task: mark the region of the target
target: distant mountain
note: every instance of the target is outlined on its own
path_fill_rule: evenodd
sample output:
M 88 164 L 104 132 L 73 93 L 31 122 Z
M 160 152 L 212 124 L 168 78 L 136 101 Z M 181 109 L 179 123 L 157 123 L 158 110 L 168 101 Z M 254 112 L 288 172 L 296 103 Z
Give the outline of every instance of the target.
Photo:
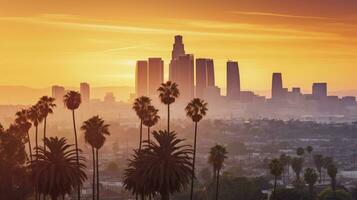
M 23 105 L 32 104 L 36 102 L 41 96 L 46 95 L 52 95 L 51 87 L 45 88 L 34 88 L 23 86 L 0 86 L 0 105 Z M 91 98 L 104 100 L 103 99 L 107 92 L 113 92 L 118 102 L 119 101 L 128 101 L 130 94 L 134 92 L 134 88 L 127 86 L 109 86 L 107 87 L 95 87 L 91 88 Z M 68 90 L 79 90 L 79 88 L 71 87 L 64 87 Z

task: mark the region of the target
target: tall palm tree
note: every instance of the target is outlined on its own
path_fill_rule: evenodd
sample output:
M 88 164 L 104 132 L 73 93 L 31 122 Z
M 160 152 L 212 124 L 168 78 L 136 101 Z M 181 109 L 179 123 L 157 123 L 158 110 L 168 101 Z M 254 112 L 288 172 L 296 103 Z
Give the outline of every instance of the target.
M 49 150 L 46 150 L 42 147 L 37 147 L 39 151 L 39 155 L 35 155 L 35 159 L 30 163 L 31 175 L 31 180 L 33 180 L 36 190 L 40 193 L 51 196 L 52 200 L 57 200 L 58 196 L 64 198 L 65 194 L 70 194 L 78 185 L 81 186 L 86 179 L 84 160 L 84 158 L 80 157 L 79 171 L 78 172 L 76 154 L 77 150 L 72 148 L 74 146 L 67 144 L 66 138 L 45 138 L 45 144 Z
M 15 122 L 20 128 L 21 130 L 27 134 L 27 138 L 29 147 L 30 161 L 32 161 L 32 151 L 31 142 L 30 138 L 29 131 L 32 125 L 29 121 L 28 116 L 28 110 L 24 109 L 22 109 L 16 113 L 16 117 Z
M 103 119 L 98 116 L 95 116 L 85 121 L 81 127 L 82 128 L 80 129 L 84 131 L 85 141 L 92 147 L 93 165 L 93 190 L 92 192 L 93 196 L 93 200 L 95 199 L 95 185 L 97 186 L 97 199 L 99 199 L 99 168 L 98 170 L 99 163 L 98 150 L 104 145 L 106 138 L 106 136 L 110 135 L 109 130 L 109 125 L 105 123 Z M 95 173 L 97 175 L 97 179 L 95 184 Z M 95 154 L 95 150 L 96 152 L 96 157 Z M 94 170 L 96 169 L 97 171 Z
M 195 98 L 189 102 L 185 109 L 186 113 L 186 115 L 190 118 L 191 118 L 195 125 L 194 136 L 194 145 L 193 164 L 192 162 L 193 168 L 191 180 L 191 188 L 190 199 L 192 200 L 193 198 L 193 188 L 195 173 L 195 165 L 196 155 L 197 135 L 197 126 L 199 121 L 205 116 L 206 116 L 208 108 L 207 107 L 207 103 L 203 100 L 199 98 Z
M 169 200 L 170 194 L 181 191 L 189 185 L 192 168 L 191 164 L 193 151 L 190 145 L 181 144 L 186 140 L 176 138 L 178 136 L 173 132 L 169 132 L 166 130 L 161 130 L 159 131 L 153 131 L 152 133 L 155 140 L 147 141 L 144 142 L 144 148 L 140 151 L 135 151 L 133 159 L 129 161 L 129 166 L 124 173 L 124 187 L 129 190 L 134 194 L 138 194 L 144 196 L 153 196 L 156 194 L 160 194 L 162 200 Z
M 153 106 L 149 106 L 147 111 L 147 115 L 143 121 L 143 123 L 146 127 L 147 126 L 148 133 L 147 139 L 148 137 L 148 141 L 150 141 L 150 128 L 157 124 L 160 118 L 159 114 L 158 116 L 158 111 L 160 111 Z
M 309 186 L 310 199 L 313 200 L 314 200 L 314 191 L 313 191 L 315 183 L 317 182 L 318 176 L 315 170 L 311 168 L 307 168 L 306 170 L 305 168 L 304 179 L 305 181 Z
M 278 159 L 274 159 L 270 162 L 269 166 L 270 172 L 270 174 L 274 176 L 274 183 L 273 198 L 271 199 L 275 199 L 276 195 L 277 179 L 281 176 L 283 172 L 283 167 L 284 169 L 282 162 Z
M 138 117 L 140 120 L 140 127 L 139 150 L 141 150 L 142 144 L 142 130 L 143 122 L 147 116 L 148 114 L 148 107 L 151 106 L 151 100 L 150 98 L 145 96 L 141 96 L 141 97 L 136 98 L 133 104 L 132 108 L 136 113 Z
M 39 123 L 41 123 L 43 119 L 41 114 L 40 109 L 38 105 L 33 105 L 28 111 L 28 116 L 27 116 L 30 121 L 31 121 L 35 128 L 35 147 L 36 155 L 38 155 L 38 129 Z
M 55 102 L 54 104 L 55 99 L 51 97 L 46 96 L 42 96 L 44 97 L 41 97 L 37 104 L 39 105 L 39 107 L 42 117 L 44 120 L 44 127 L 43 132 L 44 130 L 43 137 L 44 138 L 46 138 L 46 131 L 47 121 L 47 117 L 49 114 L 53 114 L 53 110 L 56 106 Z M 46 148 L 45 144 L 44 147 L 45 148 Z
M 322 168 L 324 164 L 324 158 L 321 154 L 317 154 L 313 156 L 314 160 L 314 163 L 317 170 L 319 174 L 319 183 L 321 183 L 322 179 Z
M 75 117 L 75 110 L 78 109 L 81 103 L 81 96 L 79 92 L 75 91 L 70 91 L 65 95 L 63 100 L 65 105 L 67 108 L 68 109 L 72 111 L 72 118 L 74 131 L 75 141 L 76 152 L 78 168 L 78 172 L 80 169 L 80 164 L 79 157 L 80 159 L 79 153 L 78 142 L 76 126 Z M 80 189 L 80 185 L 77 185 L 77 190 L 78 199 L 80 199 L 81 193 Z
M 281 154 L 279 159 L 282 165 L 283 165 L 283 169 L 282 176 L 284 184 L 285 184 L 285 170 L 288 165 L 288 156 L 287 158 L 286 154 Z
M 334 164 L 330 164 L 327 168 L 327 171 L 329 176 L 331 180 L 331 187 L 334 192 L 336 191 L 336 177 L 338 170 L 337 172 L 337 168 Z
M 304 148 L 300 147 L 296 149 L 296 152 L 298 156 L 302 157 L 303 156 L 305 152 Z
M 223 166 L 224 161 L 227 157 L 227 153 L 228 153 L 225 147 L 220 145 L 216 145 L 210 149 L 209 160 L 208 160 L 211 165 L 212 165 L 216 175 L 216 200 L 218 200 L 219 194 L 219 184 L 220 172 Z
M 328 156 L 326 156 L 325 158 L 324 156 L 323 167 L 325 169 L 324 178 L 324 183 L 326 179 L 326 175 L 328 174 L 328 167 L 332 164 L 334 163 L 333 158 Z
M 295 157 L 294 159 L 293 157 L 291 164 L 292 168 L 294 171 L 296 175 L 296 180 L 298 181 L 300 180 L 300 176 L 303 166 L 303 158 L 299 157 Z
M 162 83 L 160 87 L 158 89 L 159 93 L 159 97 L 162 103 L 165 103 L 163 104 L 167 105 L 167 131 L 170 132 L 170 105 L 176 101 L 176 97 L 177 99 L 180 95 L 180 91 L 179 91 L 177 83 L 169 81 L 165 82 L 167 83 Z

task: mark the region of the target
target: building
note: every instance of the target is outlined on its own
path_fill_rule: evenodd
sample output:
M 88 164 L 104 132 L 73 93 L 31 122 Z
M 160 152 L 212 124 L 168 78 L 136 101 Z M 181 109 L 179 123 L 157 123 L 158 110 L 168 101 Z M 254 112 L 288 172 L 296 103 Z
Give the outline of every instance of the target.
M 143 96 L 147 96 L 148 94 L 148 62 L 145 60 L 139 60 L 141 61 L 137 61 L 136 65 L 135 78 L 135 89 L 136 97 Z
M 80 83 L 80 91 L 82 103 L 89 103 L 90 99 L 90 85 L 87 83 Z
M 215 87 L 214 72 L 214 64 L 212 59 L 211 59 L 200 58 L 196 59 L 196 97 L 198 97 L 202 98 L 203 96 L 204 90 L 208 87 Z
M 240 96 L 241 89 L 240 82 L 240 76 L 238 62 L 234 61 L 228 61 L 227 64 L 227 95 L 228 99 L 233 100 L 238 100 Z
M 179 87 L 180 91 L 180 99 L 187 100 L 192 99 L 194 96 L 194 56 L 191 54 L 187 54 L 185 55 L 179 56 L 179 58 L 174 61 L 174 64 L 176 68 L 177 72 L 173 81 L 177 83 Z
M 208 59 L 206 60 L 207 74 L 207 86 L 210 87 L 215 87 L 215 78 L 214 67 L 214 63 L 213 59 Z
M 175 37 L 174 45 L 173 43 L 172 57 L 169 66 L 169 80 L 175 80 L 177 72 L 176 70 L 177 68 L 175 65 L 175 60 L 176 60 L 181 56 L 185 55 L 185 51 L 182 36 L 178 35 L 177 35 Z
M 312 87 L 312 95 L 314 99 L 322 99 L 327 97 L 327 83 L 314 83 Z
M 284 91 L 282 78 L 282 74 L 280 73 L 273 73 L 272 80 L 272 99 L 282 99 L 284 96 Z
M 65 94 L 65 88 L 61 86 L 55 85 L 53 86 L 52 87 L 52 97 L 56 99 L 55 100 L 57 103 L 58 104 L 63 101 L 63 98 Z
M 114 94 L 112 92 L 108 92 L 108 94 L 107 92 L 104 98 L 104 103 L 106 103 L 110 104 L 115 103 L 116 100 Z
M 148 61 L 148 95 L 151 96 L 157 95 L 157 90 L 163 82 L 164 80 L 164 61 L 160 58 L 149 58 Z

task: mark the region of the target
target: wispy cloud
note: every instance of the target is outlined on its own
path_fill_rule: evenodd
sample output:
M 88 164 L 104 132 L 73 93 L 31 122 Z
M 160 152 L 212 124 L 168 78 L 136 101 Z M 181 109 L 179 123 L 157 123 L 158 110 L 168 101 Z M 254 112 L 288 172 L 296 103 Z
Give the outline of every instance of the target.
M 264 16 L 270 17 L 274 17 L 289 18 L 306 19 L 324 20 L 328 20 L 337 19 L 335 18 L 326 17 L 316 16 L 307 16 L 299 15 L 285 14 L 279 13 L 261 12 L 250 12 L 236 11 L 231 12 L 235 14 L 246 15 Z

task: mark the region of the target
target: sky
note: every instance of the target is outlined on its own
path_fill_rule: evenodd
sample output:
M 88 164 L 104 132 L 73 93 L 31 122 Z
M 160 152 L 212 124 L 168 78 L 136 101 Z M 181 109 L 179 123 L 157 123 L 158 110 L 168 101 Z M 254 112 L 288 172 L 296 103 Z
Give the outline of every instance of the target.
M 213 58 L 215 63 L 217 85 L 225 89 L 226 77 L 226 68 L 225 64 L 227 60 L 237 60 L 240 66 L 242 86 L 244 90 L 262 91 L 271 89 L 271 73 L 282 72 L 285 87 L 301 86 L 305 90 L 311 90 L 312 82 L 329 82 L 329 90 L 343 90 L 356 89 L 357 71 L 357 0 L 228 0 L 214 1 L 208 0 L 182 1 L 92 0 L 0 0 L 0 81 L 0 85 L 17 85 L 42 88 L 55 84 L 70 86 L 77 86 L 81 82 L 88 82 L 93 86 L 127 86 L 134 87 L 135 79 L 135 61 L 152 57 L 162 57 L 165 62 L 165 78 L 167 78 L 174 34 L 179 34 L 183 36 L 186 52 L 194 54 L 196 58 L 201 57 Z

